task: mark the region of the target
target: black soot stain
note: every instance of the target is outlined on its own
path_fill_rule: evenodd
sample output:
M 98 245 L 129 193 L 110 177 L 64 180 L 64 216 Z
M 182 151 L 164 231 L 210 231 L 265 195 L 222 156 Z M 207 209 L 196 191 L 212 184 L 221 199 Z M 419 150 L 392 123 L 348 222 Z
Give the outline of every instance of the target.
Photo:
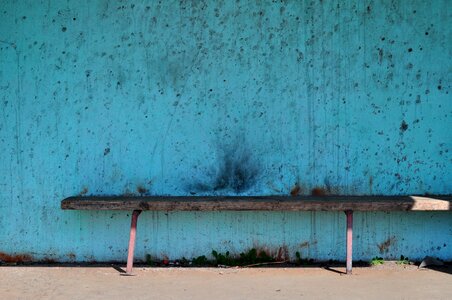
M 249 149 L 244 143 L 237 143 L 226 147 L 221 147 L 218 152 L 220 153 L 218 160 L 218 165 L 213 167 L 207 174 L 212 180 L 209 182 L 199 182 L 190 186 L 190 194 L 205 193 L 216 193 L 220 192 L 225 193 L 230 192 L 237 193 L 241 193 L 245 192 L 254 186 L 257 182 L 260 168 L 258 163 Z
M 400 129 L 401 132 L 405 132 L 408 128 L 408 125 L 405 121 L 404 119 L 401 124 Z
M 225 156 L 220 166 L 219 171 L 216 177 L 213 188 L 214 191 L 218 190 L 231 189 L 236 192 L 242 192 L 247 190 L 254 185 L 258 173 L 258 169 L 253 165 L 250 164 L 250 153 L 244 153 L 243 155 L 238 157 L 230 156 L 229 155 Z

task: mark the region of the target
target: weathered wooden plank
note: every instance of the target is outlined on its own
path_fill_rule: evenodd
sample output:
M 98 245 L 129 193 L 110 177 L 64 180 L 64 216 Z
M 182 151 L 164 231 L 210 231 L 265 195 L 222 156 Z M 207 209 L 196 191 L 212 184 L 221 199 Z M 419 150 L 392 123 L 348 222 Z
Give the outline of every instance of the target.
M 116 196 L 112 197 L 100 196 L 85 196 L 81 197 L 71 197 L 64 199 L 61 203 L 61 209 L 84 210 L 142 210 L 165 211 L 343 211 L 348 210 L 363 211 L 452 211 L 452 196 L 345 196 L 299 196 L 295 197 L 283 196 L 254 196 L 250 197 L 230 196 L 189 196 L 185 197 L 163 196 L 132 197 L 128 196 Z

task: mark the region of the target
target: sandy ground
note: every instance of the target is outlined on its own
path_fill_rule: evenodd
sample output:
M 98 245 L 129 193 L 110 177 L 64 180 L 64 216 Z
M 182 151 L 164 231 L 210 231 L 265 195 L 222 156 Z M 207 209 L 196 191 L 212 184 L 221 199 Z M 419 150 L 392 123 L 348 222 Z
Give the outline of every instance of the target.
M 109 266 L 100 267 L 54 266 L 1 266 L 0 271 L 0 299 L 213 299 L 217 300 L 232 299 L 340 299 L 452 299 L 452 271 L 450 266 L 440 271 L 430 270 L 419 270 L 415 268 L 354 268 L 353 275 L 341 275 L 342 268 L 325 269 L 319 268 L 253 268 L 243 269 L 231 268 L 227 269 L 213 268 L 135 268 L 134 277 L 120 276 L 118 270 Z

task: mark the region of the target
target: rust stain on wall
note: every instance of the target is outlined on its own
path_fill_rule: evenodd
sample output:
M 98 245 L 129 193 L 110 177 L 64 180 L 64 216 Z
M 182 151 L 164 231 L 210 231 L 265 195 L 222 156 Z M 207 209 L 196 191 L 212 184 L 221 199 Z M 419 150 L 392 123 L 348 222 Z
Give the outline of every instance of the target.
M 299 196 L 297 195 L 301 194 L 302 190 L 299 184 L 297 182 L 292 188 L 290 192 L 290 195 L 294 197 L 295 196 Z
M 21 263 L 34 261 L 31 255 L 25 254 L 18 254 L 12 255 L 2 252 L 0 252 L 0 261 L 6 263 Z
M 314 196 L 324 196 L 328 193 L 327 192 L 324 188 L 320 187 L 316 187 L 311 190 L 311 195 Z
M 287 246 L 286 245 L 282 245 L 278 250 L 276 257 L 276 261 L 289 261 L 290 259 L 289 251 Z

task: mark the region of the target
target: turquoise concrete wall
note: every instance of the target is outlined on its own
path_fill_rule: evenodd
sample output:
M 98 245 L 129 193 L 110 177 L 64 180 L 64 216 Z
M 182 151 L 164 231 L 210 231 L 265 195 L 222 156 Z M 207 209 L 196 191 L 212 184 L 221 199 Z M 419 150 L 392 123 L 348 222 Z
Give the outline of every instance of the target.
M 252 1 L 72 1 L 0 1 L 0 252 L 8 254 L 28 254 L 36 260 L 85 261 L 125 260 L 129 220 L 128 212 L 95 212 L 61 211 L 60 202 L 66 196 L 119 194 L 154 195 L 285 195 L 297 190 L 301 194 L 320 193 L 349 195 L 452 194 L 452 103 L 450 93 L 452 51 L 450 1 L 262 1 L 257 4 Z M 171 259 L 209 254 L 212 249 L 240 252 L 254 246 L 275 251 L 284 246 L 291 257 L 299 250 L 305 258 L 344 260 L 344 217 L 342 213 L 147 213 L 139 218 L 138 260 L 147 254 Z M 368 259 L 374 256 L 422 258 L 426 254 L 452 260 L 452 217 L 450 213 L 359 213 L 355 220 L 355 259 Z

